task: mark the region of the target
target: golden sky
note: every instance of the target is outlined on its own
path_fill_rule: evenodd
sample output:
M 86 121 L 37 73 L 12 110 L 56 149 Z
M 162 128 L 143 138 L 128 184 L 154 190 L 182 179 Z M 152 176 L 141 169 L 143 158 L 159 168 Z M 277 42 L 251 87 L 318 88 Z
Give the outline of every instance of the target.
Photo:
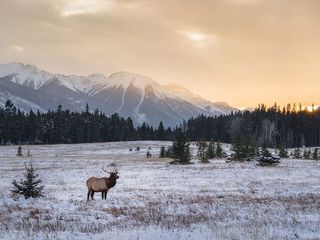
M 0 0 L 0 64 L 15 61 L 34 64 L 43 69 L 52 72 L 80 74 L 99 73 L 109 74 L 119 71 L 126 71 L 143 74 L 151 77 L 163 84 L 176 83 L 184 86 L 203 97 L 213 101 L 225 101 L 236 107 L 255 106 L 260 103 L 272 104 L 276 102 L 283 105 L 289 102 L 301 102 L 305 105 L 319 104 L 320 88 L 320 0 L 315 0 Z

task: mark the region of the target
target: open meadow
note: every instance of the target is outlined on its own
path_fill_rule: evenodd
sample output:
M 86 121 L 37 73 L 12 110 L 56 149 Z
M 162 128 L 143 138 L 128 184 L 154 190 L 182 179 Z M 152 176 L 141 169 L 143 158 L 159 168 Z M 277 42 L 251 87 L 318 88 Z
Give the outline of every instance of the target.
M 16 157 L 17 146 L 0 146 L 0 239 L 40 239 L 171 239 L 320 239 L 320 161 L 306 160 L 282 159 L 280 165 L 273 167 L 259 167 L 256 162 L 226 163 L 226 159 L 212 160 L 206 165 L 193 158 L 193 165 L 171 165 L 167 163 L 171 160 L 158 158 L 161 145 L 169 146 L 170 142 L 145 141 L 143 142 L 125 142 L 59 145 L 22 146 L 24 157 Z M 35 168 L 43 181 L 45 197 L 25 200 L 24 197 L 14 196 L 10 193 L 12 179 L 23 179 L 24 167 L 31 159 Z M 95 193 L 95 201 L 86 201 L 87 193 L 86 180 L 92 176 L 105 176 L 102 166 L 110 169 L 114 162 L 120 176 L 115 187 L 110 190 L 106 200 L 101 200 L 101 193 Z M 149 147 L 153 157 L 147 159 L 146 154 Z M 191 149 L 195 156 L 195 144 Z M 32 156 L 26 157 L 28 149 Z M 141 151 L 134 151 L 138 145 Z M 223 145 L 226 151 L 229 146 Z

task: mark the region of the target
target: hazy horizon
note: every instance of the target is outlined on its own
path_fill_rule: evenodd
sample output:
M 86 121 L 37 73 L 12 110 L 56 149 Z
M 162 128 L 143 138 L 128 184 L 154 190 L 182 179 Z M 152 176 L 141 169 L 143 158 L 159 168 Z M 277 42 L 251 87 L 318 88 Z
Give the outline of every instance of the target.
M 41 69 L 55 73 L 86 75 L 94 73 L 102 73 L 106 75 L 121 71 L 133 72 L 147 76 L 164 85 L 173 83 L 183 86 L 204 98 L 214 102 L 224 101 L 238 108 L 254 107 L 261 103 L 272 105 L 276 102 L 282 106 L 291 103 L 306 105 L 319 105 L 320 81 L 320 27 L 320 2 L 315 0 L 306 1 L 292 0 L 277 1 L 273 0 L 203 0 L 199 1 L 183 0 L 93 0 L 89 1 L 81 0 L 31 0 L 27 1 L 11 0 L 3 0 L 0 4 L 0 25 L 2 31 L 0 41 L 0 63 L 7 63 L 15 61 L 35 65 Z

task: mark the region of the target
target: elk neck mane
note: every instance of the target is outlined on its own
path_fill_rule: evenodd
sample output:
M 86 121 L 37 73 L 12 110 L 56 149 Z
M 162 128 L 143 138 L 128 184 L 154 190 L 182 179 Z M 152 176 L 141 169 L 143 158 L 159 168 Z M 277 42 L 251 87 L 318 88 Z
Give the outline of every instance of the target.
M 111 188 L 115 186 L 116 184 L 116 178 L 112 173 L 111 176 L 108 178 L 106 178 L 106 183 L 109 188 Z

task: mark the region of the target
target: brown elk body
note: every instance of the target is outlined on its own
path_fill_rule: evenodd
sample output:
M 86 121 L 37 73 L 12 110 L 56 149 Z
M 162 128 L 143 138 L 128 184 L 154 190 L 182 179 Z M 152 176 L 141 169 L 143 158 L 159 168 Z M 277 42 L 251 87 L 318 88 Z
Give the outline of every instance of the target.
M 95 192 L 101 192 L 102 194 L 102 199 L 106 199 L 107 193 L 109 190 L 110 189 L 116 185 L 116 182 L 119 177 L 118 174 L 118 173 L 114 168 L 114 171 L 112 172 L 108 172 L 106 173 L 110 173 L 110 176 L 108 177 L 104 177 L 100 178 L 92 177 L 88 179 L 86 183 L 87 185 L 88 191 L 87 195 L 87 199 L 88 201 L 91 194 L 91 199 L 94 200 L 93 197 Z M 103 171 L 105 171 L 102 167 Z

